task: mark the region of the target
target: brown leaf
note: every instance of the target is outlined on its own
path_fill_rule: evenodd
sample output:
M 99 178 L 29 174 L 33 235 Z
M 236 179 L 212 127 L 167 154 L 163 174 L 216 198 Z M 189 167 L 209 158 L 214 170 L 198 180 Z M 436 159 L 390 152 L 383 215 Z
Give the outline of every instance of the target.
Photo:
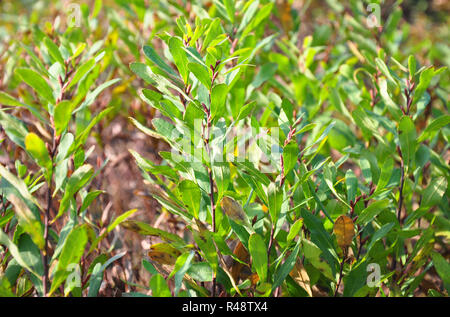
M 233 199 L 229 197 L 225 196 L 224 196 L 221 201 L 221 207 L 225 214 L 234 221 L 238 223 L 242 223 L 246 221 L 246 215 L 241 205 Z
M 249 254 L 241 242 L 239 241 L 234 250 L 233 253 L 238 259 L 242 261 L 247 263 L 250 259 Z M 244 266 L 243 264 L 235 261 L 234 262 L 231 268 L 231 274 L 234 280 L 237 282 L 241 276 L 241 273 Z
M 342 249 L 348 247 L 352 242 L 353 238 L 355 234 L 354 229 L 354 225 L 352 219 L 349 217 L 344 215 L 340 215 L 336 220 L 334 226 L 333 231 L 336 236 L 337 242 L 338 244 Z
M 289 274 L 295 282 L 307 292 L 310 297 L 312 297 L 312 293 L 309 276 L 308 275 L 305 269 L 301 263 L 300 259 L 297 259 L 295 265 Z

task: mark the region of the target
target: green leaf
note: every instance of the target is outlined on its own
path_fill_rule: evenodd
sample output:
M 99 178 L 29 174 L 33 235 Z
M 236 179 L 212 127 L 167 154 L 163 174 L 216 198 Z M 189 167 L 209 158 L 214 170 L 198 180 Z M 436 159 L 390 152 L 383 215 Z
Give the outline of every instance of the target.
M 88 237 L 85 225 L 79 225 L 72 230 L 67 237 L 59 258 L 58 263 L 52 282 L 51 286 L 50 293 L 51 294 L 64 282 L 70 273 L 71 272 L 67 270 L 70 264 L 78 264 L 84 252 L 85 247 L 88 241 Z
M 100 194 L 105 193 L 105 191 L 101 190 L 96 190 L 89 192 L 84 198 L 82 204 L 80 208 L 80 212 L 82 212 L 86 210 L 90 205 Z M 137 210 L 132 210 L 135 211 Z
M 72 113 L 74 109 L 74 105 L 71 101 L 67 100 L 63 100 L 57 105 L 56 106 L 54 112 L 54 120 L 56 132 L 56 135 L 61 135 L 67 127 L 72 116 Z
M 278 68 L 278 64 L 276 63 L 268 63 L 263 65 L 258 73 L 255 77 L 251 84 L 254 88 L 256 88 L 260 87 L 263 83 L 271 78 L 275 75 L 276 71 Z
M 249 252 L 251 256 L 252 260 L 252 266 L 258 275 L 261 282 L 265 282 L 267 278 L 268 259 L 267 254 L 267 247 L 263 239 L 260 235 L 255 233 L 250 236 L 248 244 L 249 248 Z
M 274 3 L 270 2 L 262 7 L 262 8 L 258 10 L 255 16 L 251 21 L 251 22 L 244 30 L 242 34 L 242 38 L 243 38 L 250 32 L 254 29 L 264 20 L 269 16 L 273 7 Z
M 387 157 L 384 162 L 381 168 L 381 174 L 378 181 L 374 195 L 375 195 L 386 187 L 389 183 L 390 178 L 391 178 L 394 165 L 393 159 L 391 157 Z
M 99 290 L 103 279 L 103 273 L 106 268 L 112 263 L 122 257 L 127 253 L 125 251 L 114 256 L 109 259 L 102 265 L 101 263 L 97 263 L 94 267 L 92 274 L 89 280 L 89 286 L 88 297 L 93 297 L 97 296 Z
M 398 132 L 399 138 L 400 148 L 402 153 L 405 166 L 411 166 L 413 161 L 415 157 L 416 139 L 416 131 L 415 126 L 411 118 L 407 116 L 403 116 L 399 124 Z
M 450 115 L 442 115 L 431 122 L 425 129 L 422 133 L 417 140 L 418 143 L 425 141 L 427 139 L 431 139 L 436 131 L 440 131 L 441 129 L 449 124 L 450 124 Z
M 431 67 L 421 72 L 420 76 L 419 83 L 414 91 L 413 104 L 415 104 L 420 100 L 422 96 L 426 91 L 430 84 L 433 77 L 435 73 L 433 68 Z
M 52 222 L 53 222 L 61 216 L 62 216 L 69 206 L 70 199 L 82 188 L 87 184 L 94 172 L 92 166 L 88 164 L 86 164 L 77 169 L 69 178 L 64 190 L 64 195 L 60 203 L 60 207 L 57 215 Z
M 42 276 L 41 275 L 33 269 L 27 261 L 23 258 L 21 253 L 19 249 L 9 238 L 3 231 L 4 230 L 0 230 L 0 244 L 3 245 L 8 248 L 8 249 L 10 253 L 20 266 L 26 269 L 38 277 Z
M 187 84 L 188 80 L 189 72 L 187 65 L 188 63 L 188 59 L 186 53 L 183 48 L 183 44 L 182 40 L 176 37 L 172 37 L 169 41 L 169 49 L 172 56 L 174 60 L 174 62 L 185 84 Z
M 52 162 L 49 154 L 44 142 L 34 133 L 30 131 L 27 135 L 25 139 L 25 145 L 26 149 L 37 163 L 38 165 L 47 169 L 51 167 Z
M 241 108 L 239 112 L 237 119 L 236 117 L 236 122 L 237 122 L 250 115 L 250 113 L 254 110 L 256 106 L 256 102 L 254 101 L 252 101 Z
M 155 297 L 171 297 L 171 293 L 166 281 L 163 276 L 159 275 L 161 274 L 157 274 L 153 276 L 152 277 L 150 281 L 150 287 L 152 290 L 152 295 Z
M 442 279 L 444 283 L 450 285 L 450 265 L 446 259 L 440 254 L 436 252 L 432 252 L 431 256 L 432 256 L 433 263 L 435 267 L 437 272 Z
M 231 23 L 234 23 L 235 17 L 235 4 L 234 0 L 224 0 L 224 6 L 225 6 L 228 17 L 230 19 Z
M 354 296 L 356 292 L 366 285 L 367 281 L 367 264 L 365 261 L 360 263 L 355 267 L 352 267 L 352 270 L 348 274 L 344 276 L 344 291 L 343 296 L 347 297 Z
M 86 96 L 85 100 L 83 102 L 74 112 L 77 112 L 82 109 L 91 105 L 95 100 L 100 93 L 105 89 L 113 85 L 121 80 L 120 78 L 116 78 L 103 83 L 99 86 L 93 91 L 88 93 Z M 101 113 L 107 112 L 109 108 L 105 108 Z
M 268 207 L 271 218 L 272 223 L 274 224 L 277 222 L 279 215 L 281 211 L 281 207 L 283 200 L 283 191 L 281 187 L 276 185 L 275 183 L 271 182 L 268 187 L 267 198 L 268 196 Z
M 220 201 L 228 187 L 230 182 L 230 171 L 229 164 L 225 162 L 225 163 L 218 162 L 213 165 L 213 174 L 216 185 L 218 190 L 218 194 L 217 201 Z
M 414 76 L 414 75 L 416 71 L 416 61 L 413 55 L 410 55 L 408 58 L 408 69 L 410 76 Z
M 210 89 L 211 85 L 211 79 L 208 71 L 207 68 L 197 63 L 190 62 L 189 64 L 188 62 L 188 67 L 189 71 L 193 73 L 196 78 L 207 88 Z
M 8 200 L 13 204 L 15 208 L 15 212 L 18 219 L 19 224 L 23 229 L 23 230 L 29 234 L 33 241 L 39 248 L 39 249 L 43 250 L 44 246 L 44 242 L 43 233 L 44 233 L 43 226 L 40 220 L 36 216 L 29 208 L 23 200 L 13 194 L 8 195 Z
M 213 272 L 210 265 L 208 263 L 202 262 L 198 262 L 196 263 L 192 263 L 187 273 L 190 276 L 194 279 L 201 282 L 212 282 Z
M 44 43 L 48 50 L 48 52 L 53 59 L 61 64 L 61 66 L 64 66 L 65 65 L 64 60 L 58 47 L 50 38 L 46 37 L 44 40 Z
M 191 214 L 198 220 L 200 208 L 200 202 L 202 197 L 201 192 L 198 186 L 193 182 L 189 180 L 183 180 L 178 187 L 180 191 L 183 202 L 188 208 Z
M 175 288 L 174 292 L 175 296 L 179 294 L 178 293 L 181 287 L 181 284 L 187 271 L 188 271 L 191 266 L 193 258 L 195 254 L 192 250 L 190 253 L 185 253 L 178 257 L 176 262 L 174 272 L 176 269 L 175 277 L 174 275 L 175 284 Z
M 97 124 L 108 114 L 113 110 L 113 107 L 110 107 L 103 110 L 93 118 L 87 127 L 85 127 L 83 131 L 77 135 L 75 142 L 75 146 L 77 147 L 84 143 L 90 132 L 93 127 Z
M 151 46 L 145 45 L 143 48 L 144 54 L 156 65 L 162 70 L 173 76 L 177 76 L 177 75 L 173 69 L 168 65 L 164 62 L 164 61 L 159 55 Z
M 133 209 L 123 213 L 116 218 L 108 225 L 107 229 L 107 233 L 111 232 L 116 227 L 123 222 L 128 218 L 138 211 L 138 209 Z
M 284 175 L 287 175 L 295 166 L 296 165 L 299 152 L 298 144 L 294 141 L 290 141 L 283 149 L 283 153 Z
M 6 133 L 9 139 L 16 144 L 25 149 L 25 138 L 28 133 L 28 131 L 24 123 L 15 117 L 10 115 L 5 112 L 0 110 L 0 124 Z
M 213 238 L 209 231 L 204 231 L 200 233 L 194 230 L 193 235 L 194 239 L 198 246 L 202 252 L 206 261 L 210 264 L 213 271 L 217 273 L 218 265 L 218 257 L 214 242 L 212 244 Z
M 87 61 L 77 68 L 77 69 L 70 83 L 67 87 L 67 90 L 74 86 L 81 80 L 94 68 L 95 64 L 95 59 L 93 58 Z
M 41 211 L 42 209 L 37 199 L 33 196 L 31 194 L 27 186 L 24 181 L 8 171 L 1 163 L 0 166 L 0 176 L 3 178 L 13 186 L 20 194 L 24 200 L 25 201 L 30 202 L 37 206 Z
M 379 69 L 393 85 L 397 86 L 398 85 L 396 81 L 393 77 L 390 70 L 387 66 L 384 61 L 379 58 L 376 58 L 375 61 L 376 65 Z
M 442 177 L 433 178 L 430 183 L 427 187 L 423 192 L 422 197 L 420 208 L 428 208 L 437 205 L 441 200 L 447 190 L 447 185 L 448 185 L 446 177 L 440 176 Z
M 225 110 L 225 104 L 228 91 L 228 87 L 226 84 L 222 83 L 214 86 L 211 92 L 211 117 L 213 120 L 216 116 L 220 116 Z
M 202 50 L 206 50 L 209 46 L 212 41 L 215 40 L 222 32 L 220 23 L 221 21 L 218 17 L 211 22 L 209 27 L 205 34 L 206 35 L 203 42 L 202 49 Z
M 53 95 L 53 90 L 42 76 L 36 72 L 30 69 L 24 68 L 17 68 L 15 72 L 21 77 L 23 81 L 35 90 L 37 94 L 47 101 L 51 103 L 55 102 Z
M 300 243 L 301 239 L 299 239 L 296 245 L 291 253 L 286 259 L 282 265 L 278 268 L 274 275 L 274 282 L 272 286 L 272 292 L 280 285 L 281 285 L 291 271 L 295 264 L 300 248 Z
M 300 218 L 292 225 L 289 231 L 288 235 L 286 239 L 287 242 L 291 242 L 298 234 L 302 228 L 303 224 L 303 220 L 304 219 Z
M 359 224 L 363 226 L 367 225 L 374 218 L 382 211 L 387 208 L 390 204 L 390 202 L 388 199 L 384 199 L 370 204 L 368 207 L 361 211 L 361 212 L 356 221 L 356 224 Z
M 377 230 L 373 235 L 371 240 L 367 247 L 367 254 L 369 254 L 369 252 L 376 242 L 381 239 L 389 233 L 391 229 L 395 226 L 395 223 L 387 223 Z
M 24 106 L 26 105 L 19 101 L 15 98 L 4 92 L 0 91 L 0 104 L 7 106 Z
M 358 181 L 355 174 L 354 174 L 353 170 L 349 169 L 346 171 L 345 178 L 347 190 L 347 200 L 348 202 L 353 201 L 355 201 L 356 193 L 357 195 L 358 185 Z

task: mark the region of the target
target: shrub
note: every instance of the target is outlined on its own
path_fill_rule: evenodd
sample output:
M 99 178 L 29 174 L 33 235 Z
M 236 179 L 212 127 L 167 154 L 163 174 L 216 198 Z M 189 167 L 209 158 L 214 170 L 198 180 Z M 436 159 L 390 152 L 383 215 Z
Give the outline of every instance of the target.
M 233 2 L 228 2 L 210 17 L 198 14 L 189 20 L 180 16 L 173 34 L 160 34 L 165 53 L 162 57 L 150 44 L 142 48 L 150 64 L 132 63 L 129 67 L 149 85 L 140 92 L 141 98 L 165 117 L 152 119 L 152 129 L 130 118 L 139 129 L 150 136 L 162 139 L 170 145 L 172 152 L 160 151 L 164 163 L 158 166 L 133 151 L 137 163 L 142 170 L 150 192 L 167 211 L 175 215 L 185 229 L 185 239 L 136 221 L 127 221 L 122 225 L 143 235 L 159 236 L 163 242 L 152 245 L 148 260 L 157 267 L 171 265 L 169 270 L 157 270 L 166 278 L 175 277 L 174 295 L 179 294 L 183 281 L 187 290 L 183 295 L 214 296 L 218 294 L 252 296 L 311 296 L 315 294 L 357 296 L 384 294 L 383 284 L 395 295 L 410 296 L 433 262 L 438 273 L 445 279 L 448 265 L 432 246 L 440 240 L 438 232 L 446 227 L 448 165 L 440 155 L 446 149 L 439 131 L 449 123 L 449 116 L 437 109 L 430 111 L 430 97 L 436 93 L 432 86 L 446 69 L 420 65 L 414 56 L 405 56 L 393 45 L 400 9 L 393 10 L 383 31 L 373 31 L 363 26 L 362 3 L 352 1 L 354 16 L 346 15 L 336 21 L 340 28 L 334 47 L 323 47 L 332 29 L 325 27 L 305 38 L 300 48 L 295 46 L 296 38 L 267 33 L 266 21 L 274 7 L 272 3 L 255 1 L 235 8 Z M 162 279 L 155 272 L 152 281 Z M 414 272 L 425 266 L 417 277 Z
M 450 269 L 446 254 L 449 228 L 448 187 L 449 89 L 447 27 L 426 39 L 407 21 L 415 12 L 406 3 L 351 1 L 302 2 L 301 8 L 294 1 L 113 1 L 98 1 L 80 6 L 79 24 L 62 31 L 58 22 L 32 26 L 40 12 L 29 18 L 21 38 L 0 42 L 0 99 L 1 149 L 0 180 L 1 217 L 0 222 L 0 296 L 98 296 L 106 268 L 127 252 L 114 252 L 114 244 L 103 247 L 102 242 L 115 229 L 124 228 L 143 237 L 134 243 L 141 251 L 141 241 L 150 237 L 151 244 L 140 264 L 150 277 L 148 285 L 126 278 L 125 296 L 293 296 L 416 296 L 419 287 L 428 296 L 448 296 Z M 138 209 L 131 209 L 112 219 L 96 219 L 92 212 L 95 199 L 111 190 L 93 182 L 109 161 L 94 160 L 88 137 L 94 134 L 93 143 L 104 145 L 100 133 L 92 133 L 121 115 L 130 116 L 129 121 L 152 142 L 155 138 L 165 145 L 157 151 L 158 163 L 139 150 L 128 150 L 142 173 L 146 196 L 152 196 L 158 204 L 159 220 L 152 224 L 133 216 Z M 11 21 L 10 29 L 0 27 L 0 35 L 21 29 L 20 21 L 5 15 Z M 423 286 L 429 275 L 437 278 L 434 287 Z M 95 103 L 101 94 L 109 96 L 106 101 Z M 137 97 L 146 105 L 142 107 L 133 97 Z

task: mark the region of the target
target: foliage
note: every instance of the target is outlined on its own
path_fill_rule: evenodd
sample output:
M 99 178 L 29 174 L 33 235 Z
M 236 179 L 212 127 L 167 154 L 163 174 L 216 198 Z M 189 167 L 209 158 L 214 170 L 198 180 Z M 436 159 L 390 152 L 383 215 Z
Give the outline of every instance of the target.
M 96 0 L 92 11 L 83 6 L 83 28 L 69 27 L 63 32 L 33 27 L 26 42 L 9 49 L 7 88 L 16 93 L 0 92 L 0 122 L 8 140 L 29 155 L 34 165 L 17 159 L 14 166 L 0 166 L 3 211 L 1 220 L 0 243 L 3 248 L 1 295 L 97 295 L 105 268 L 119 257 L 102 251 L 100 241 L 117 226 L 154 239 L 142 266 L 152 275 L 147 288 L 155 296 L 412 296 L 433 270 L 441 285 L 427 291 L 429 296 L 449 295 L 449 264 L 446 257 L 450 229 L 448 193 L 449 168 L 448 51 L 441 45 L 411 43 L 411 27 L 402 17 L 401 1 L 389 6 L 383 1 L 373 1 L 381 7 L 379 27 L 368 26 L 369 9 L 367 1 L 326 1 L 329 23 L 316 23 L 306 35 L 299 15 L 315 7 L 309 0 L 297 11 L 291 1 L 223 1 L 163 2 L 151 2 L 156 18 L 142 1 L 115 1 L 118 12 Z M 101 192 L 89 186 L 107 162 L 95 167 L 88 163 L 87 138 L 100 122 L 119 113 L 121 92 L 129 89 L 158 114 L 149 118 L 143 113 L 131 113 L 129 120 L 151 140 L 160 138 L 168 147 L 159 152 L 160 164 L 131 149 L 149 194 L 161 205 L 161 216 L 171 214 L 172 232 L 130 217 L 135 209 L 120 215 L 107 226 L 99 226 L 90 218 L 89 207 Z M 102 9 L 113 24 L 107 40 L 86 45 L 82 29 L 94 33 Z M 112 94 L 111 106 L 100 110 L 92 106 L 102 91 L 117 83 L 116 74 L 121 73 L 126 84 Z M 132 34 L 125 20 L 134 16 L 145 28 L 151 24 L 151 34 Z M 81 263 L 81 286 L 68 279 L 70 265 Z M 128 66 L 116 50 L 132 57 Z M 421 51 L 431 52 L 423 59 Z

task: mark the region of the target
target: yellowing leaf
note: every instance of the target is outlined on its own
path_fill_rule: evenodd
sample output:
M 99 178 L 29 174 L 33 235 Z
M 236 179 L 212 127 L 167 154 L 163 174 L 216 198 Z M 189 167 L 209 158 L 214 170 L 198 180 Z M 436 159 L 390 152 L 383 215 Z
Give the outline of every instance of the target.
M 312 293 L 309 276 L 308 275 L 299 258 L 298 258 L 295 264 L 295 265 L 289 274 L 296 283 L 305 290 L 308 294 L 308 295 L 312 297 Z
M 336 236 L 339 247 L 344 248 L 349 246 L 352 242 L 355 233 L 354 230 L 354 225 L 352 219 L 347 216 L 343 215 L 340 215 L 336 220 L 334 226 L 333 231 Z
M 225 196 L 222 198 L 221 205 L 222 209 L 229 218 L 238 223 L 245 223 L 248 221 L 245 213 L 241 205 L 233 199 L 229 197 Z
M 151 246 L 150 250 L 148 252 L 148 256 L 152 261 L 156 261 L 160 264 L 174 265 L 176 261 L 177 258 L 181 253 L 169 244 L 165 243 L 159 243 Z

